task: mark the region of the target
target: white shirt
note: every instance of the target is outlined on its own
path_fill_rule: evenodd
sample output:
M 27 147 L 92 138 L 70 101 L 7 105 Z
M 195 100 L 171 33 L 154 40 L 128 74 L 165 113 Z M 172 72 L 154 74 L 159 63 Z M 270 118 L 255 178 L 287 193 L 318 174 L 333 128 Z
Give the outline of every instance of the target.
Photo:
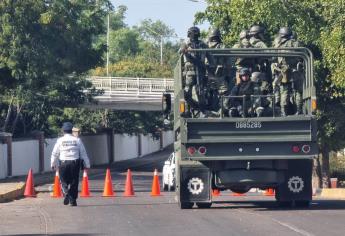
M 79 158 L 83 160 L 86 168 L 90 168 L 90 162 L 88 157 L 84 146 L 80 138 L 76 137 L 71 134 L 66 134 L 62 137 L 58 138 L 58 139 L 53 149 L 51 157 L 51 167 L 58 167 L 58 160 L 75 160 L 79 159 Z

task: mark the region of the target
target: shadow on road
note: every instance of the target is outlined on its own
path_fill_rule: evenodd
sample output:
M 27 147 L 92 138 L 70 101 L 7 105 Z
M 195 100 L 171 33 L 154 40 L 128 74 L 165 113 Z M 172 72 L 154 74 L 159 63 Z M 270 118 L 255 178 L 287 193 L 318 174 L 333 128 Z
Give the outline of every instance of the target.
M 318 200 L 320 199 L 312 201 L 309 207 L 299 207 L 295 206 L 289 207 L 282 207 L 278 205 L 276 201 L 214 201 L 213 208 L 218 209 L 251 209 L 259 211 L 290 211 L 297 210 L 295 211 L 304 210 L 318 210 L 316 211 L 325 210 L 341 210 L 345 209 L 345 200 Z

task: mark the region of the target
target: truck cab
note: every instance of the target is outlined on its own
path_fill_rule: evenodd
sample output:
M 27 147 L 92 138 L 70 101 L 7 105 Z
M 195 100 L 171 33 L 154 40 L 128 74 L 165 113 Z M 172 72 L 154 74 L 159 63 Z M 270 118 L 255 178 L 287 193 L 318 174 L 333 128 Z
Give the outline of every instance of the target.
M 174 72 L 174 100 L 169 102 L 170 96 L 165 96 L 163 110 L 167 117 L 171 109 L 166 104 L 173 104 L 174 120 L 174 151 L 176 159 L 176 192 L 179 205 L 181 209 L 191 208 L 196 204 L 199 208 L 210 207 L 212 203 L 212 190 L 230 190 L 237 193 L 245 193 L 252 188 L 269 189 L 274 189 L 277 203 L 283 206 L 308 206 L 312 198 L 312 187 L 311 183 L 313 159 L 318 155 L 316 121 L 314 114 L 316 107 L 316 99 L 313 78 L 313 54 L 306 48 L 291 48 L 277 49 L 269 48 L 267 49 L 201 49 L 191 50 L 206 53 L 217 61 L 224 61 L 228 63 L 225 67 L 230 68 L 225 75 L 231 80 L 235 80 L 236 74 L 236 67 L 235 63 L 238 58 L 265 61 L 268 67 L 279 58 L 297 58 L 303 65 L 303 113 L 295 116 L 294 112 L 283 117 L 276 112 L 277 106 L 273 92 L 262 97 L 268 98 L 273 111 L 270 116 L 247 115 L 236 117 L 230 117 L 223 112 L 224 108 L 221 101 L 220 112 L 212 116 L 198 116 L 189 111 L 185 91 L 185 77 L 183 55 L 179 60 Z M 266 75 L 272 83 L 274 79 L 269 71 Z M 210 74 L 206 74 L 198 80 L 208 80 Z M 229 94 L 217 97 L 221 100 L 229 98 Z

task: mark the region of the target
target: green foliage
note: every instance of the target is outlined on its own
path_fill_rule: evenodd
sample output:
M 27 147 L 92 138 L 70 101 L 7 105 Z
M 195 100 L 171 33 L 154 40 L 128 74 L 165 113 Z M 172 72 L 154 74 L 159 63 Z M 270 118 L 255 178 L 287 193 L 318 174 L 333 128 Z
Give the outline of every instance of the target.
M 109 66 L 109 76 L 126 77 L 130 77 L 153 78 L 172 78 L 172 70 L 169 66 L 165 65 L 161 65 L 157 62 L 148 61 L 146 57 L 141 56 L 125 59 Z M 91 70 L 91 74 L 97 76 L 106 76 L 106 68 L 102 67 L 99 67 L 92 71 Z
M 93 92 L 85 95 L 82 91 L 92 85 L 82 79 L 81 75 L 90 69 L 103 63 L 102 58 L 105 48 L 103 44 L 93 45 L 93 38 L 105 32 L 104 18 L 107 11 L 111 9 L 111 3 L 107 0 L 92 1 L 76 0 L 57 0 L 39 1 L 33 0 L 19 1 L 5 0 L 0 2 L 0 88 L 7 92 L 1 93 L 1 130 L 13 132 L 15 136 L 25 135 L 33 130 L 42 130 L 50 133 L 56 128 L 50 126 L 49 120 L 60 113 L 64 106 L 74 106 L 90 98 Z

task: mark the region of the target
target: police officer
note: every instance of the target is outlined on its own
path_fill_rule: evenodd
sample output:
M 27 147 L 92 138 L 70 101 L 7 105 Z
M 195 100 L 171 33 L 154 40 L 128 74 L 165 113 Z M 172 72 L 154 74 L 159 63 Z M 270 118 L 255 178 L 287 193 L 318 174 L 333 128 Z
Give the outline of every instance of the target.
M 51 157 L 51 166 L 53 170 L 58 169 L 63 192 L 65 197 L 63 203 L 65 205 L 77 206 L 78 188 L 79 179 L 79 175 L 81 163 L 83 161 L 85 168 L 90 168 L 90 163 L 84 145 L 80 139 L 72 135 L 72 131 L 73 125 L 69 122 L 64 122 L 62 128 L 64 135 L 58 139 L 53 149 Z
M 190 111 L 198 110 L 200 111 L 204 111 L 205 103 L 205 96 L 204 92 L 206 76 L 206 68 L 205 64 L 206 58 L 206 53 L 196 52 L 190 52 L 189 49 L 198 49 L 209 48 L 203 41 L 199 39 L 200 35 L 200 29 L 195 26 L 189 28 L 187 33 L 188 41 L 182 45 L 179 51 L 183 56 L 183 60 L 184 64 L 183 73 L 185 79 L 184 84 L 184 88 L 185 98 L 189 107 L 187 110 Z
M 274 69 L 278 72 L 278 76 L 276 78 L 273 83 L 274 86 L 279 86 L 280 99 L 281 115 L 284 116 L 288 115 L 289 111 L 288 107 L 291 96 L 293 92 L 294 94 L 296 109 L 296 114 L 302 114 L 302 110 L 303 102 L 302 98 L 303 88 L 303 66 L 299 60 L 295 58 L 287 58 L 279 57 L 277 65 Z M 279 31 L 279 35 L 275 46 L 276 48 L 293 47 L 299 47 L 299 42 L 294 39 L 292 30 L 288 27 L 281 27 Z
M 236 73 L 235 84 L 238 84 L 240 81 L 239 72 L 241 69 L 242 68 L 246 67 L 252 69 L 253 65 L 254 67 L 255 62 L 253 58 L 238 58 L 235 63 L 236 69 Z M 249 42 L 249 31 L 247 30 L 242 30 L 239 35 L 239 42 L 235 44 L 232 48 L 247 48 L 251 47 L 250 43 Z
M 250 45 L 248 38 L 248 32 L 249 34 L 248 30 L 242 30 L 239 35 L 239 42 L 234 45 L 233 48 L 248 48 Z

